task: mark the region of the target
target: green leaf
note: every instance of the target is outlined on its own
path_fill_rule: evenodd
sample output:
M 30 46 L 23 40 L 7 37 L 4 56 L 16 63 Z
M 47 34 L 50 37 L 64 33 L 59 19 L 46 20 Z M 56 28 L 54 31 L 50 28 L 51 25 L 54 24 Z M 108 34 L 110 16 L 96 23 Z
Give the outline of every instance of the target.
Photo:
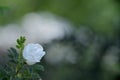
M 33 64 L 33 69 L 37 71 L 41 71 L 39 70 L 44 71 L 44 67 L 43 66 L 39 64 L 35 64 L 34 66 Z
M 18 57 L 19 55 L 16 49 L 11 47 L 8 51 L 8 53 L 9 51 L 8 56 L 10 59 L 9 61 L 16 64 L 17 62 L 18 64 Z
M 15 56 L 16 57 L 18 57 L 18 53 L 16 49 L 11 47 L 10 49 L 11 51 Z
M 19 36 L 21 37 L 16 40 L 17 44 L 16 47 L 19 49 L 23 49 L 24 48 L 24 44 L 26 40 L 25 36 Z
M 21 47 L 18 45 L 15 46 L 19 49 Z
M 22 42 L 18 39 L 17 38 L 17 42 L 20 46 L 21 43 Z

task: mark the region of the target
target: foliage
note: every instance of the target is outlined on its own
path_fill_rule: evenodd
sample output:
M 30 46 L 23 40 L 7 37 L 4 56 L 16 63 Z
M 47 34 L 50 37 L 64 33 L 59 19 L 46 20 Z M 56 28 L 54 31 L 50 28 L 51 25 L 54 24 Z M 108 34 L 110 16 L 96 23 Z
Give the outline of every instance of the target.
M 24 36 L 23 38 L 22 36 L 18 39 L 17 40 L 17 46 L 16 44 L 17 49 L 11 47 L 8 51 L 9 62 L 6 64 L 2 66 L 1 64 L 0 69 L 0 79 L 3 80 L 36 80 L 40 79 L 39 71 L 43 71 L 44 70 L 43 66 L 38 63 L 33 65 L 27 65 L 25 62 L 24 58 L 22 56 L 22 52 L 24 48 L 24 44 L 26 40 Z M 16 50 L 18 49 L 19 51 Z

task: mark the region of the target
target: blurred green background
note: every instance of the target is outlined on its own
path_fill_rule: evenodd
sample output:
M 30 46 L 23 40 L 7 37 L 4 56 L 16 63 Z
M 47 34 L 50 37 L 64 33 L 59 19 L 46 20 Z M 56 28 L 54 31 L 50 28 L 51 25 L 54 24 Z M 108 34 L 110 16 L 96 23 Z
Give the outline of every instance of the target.
M 40 72 L 40 74 L 43 80 L 120 80 L 120 25 L 120 1 L 118 0 L 0 0 L 0 43 L 1 41 L 0 48 L 0 53 L 4 52 L 7 47 L 5 46 L 13 46 L 9 37 L 12 36 L 10 39 L 19 37 L 19 35 L 25 35 L 30 38 L 27 39 L 32 39 L 34 40 L 28 42 L 30 42 L 35 41 L 41 43 L 45 48 L 46 53 L 47 53 L 43 60 L 41 64 L 43 64 L 45 68 L 45 72 Z M 6 40 L 11 44 L 4 44 Z M 59 29 L 64 26 L 65 27 L 61 30 Z M 8 26 L 13 26 L 15 27 L 10 27 Z M 29 29 L 31 29 L 30 33 Z M 53 37 L 53 35 L 55 36 L 57 37 Z M 13 24 L 15 25 L 10 25 Z M 23 29 L 25 28 L 26 30 Z M 30 35 L 33 34 L 35 35 Z

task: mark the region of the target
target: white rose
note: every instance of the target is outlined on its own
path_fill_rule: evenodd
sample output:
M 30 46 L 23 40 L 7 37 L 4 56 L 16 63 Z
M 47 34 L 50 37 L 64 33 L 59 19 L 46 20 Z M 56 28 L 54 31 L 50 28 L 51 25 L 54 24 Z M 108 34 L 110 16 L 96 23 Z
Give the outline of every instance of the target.
M 29 65 L 32 65 L 38 62 L 40 62 L 41 58 L 45 55 L 45 51 L 44 53 L 43 48 L 41 45 L 37 44 L 30 43 L 29 45 L 28 43 L 27 47 L 26 45 L 23 51 L 23 58 L 27 61 L 25 62 Z

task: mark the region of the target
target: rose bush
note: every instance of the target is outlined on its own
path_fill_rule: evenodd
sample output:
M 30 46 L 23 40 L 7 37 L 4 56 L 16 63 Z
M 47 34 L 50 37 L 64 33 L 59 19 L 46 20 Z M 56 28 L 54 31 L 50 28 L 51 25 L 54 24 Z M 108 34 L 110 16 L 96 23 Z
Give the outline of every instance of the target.
M 11 47 L 8 51 L 8 55 L 9 59 L 7 63 L 4 65 L 0 65 L 0 80 L 39 80 L 41 79 L 40 72 L 40 71 L 44 71 L 44 67 L 39 63 L 36 62 L 40 62 L 41 58 L 45 55 L 45 51 L 43 51 L 43 47 L 41 45 L 37 44 L 35 44 L 31 43 L 25 46 L 24 43 L 25 45 L 26 38 L 23 36 L 22 36 L 16 40 L 17 44 L 16 43 L 16 48 Z M 36 63 L 38 64 L 35 64 Z

